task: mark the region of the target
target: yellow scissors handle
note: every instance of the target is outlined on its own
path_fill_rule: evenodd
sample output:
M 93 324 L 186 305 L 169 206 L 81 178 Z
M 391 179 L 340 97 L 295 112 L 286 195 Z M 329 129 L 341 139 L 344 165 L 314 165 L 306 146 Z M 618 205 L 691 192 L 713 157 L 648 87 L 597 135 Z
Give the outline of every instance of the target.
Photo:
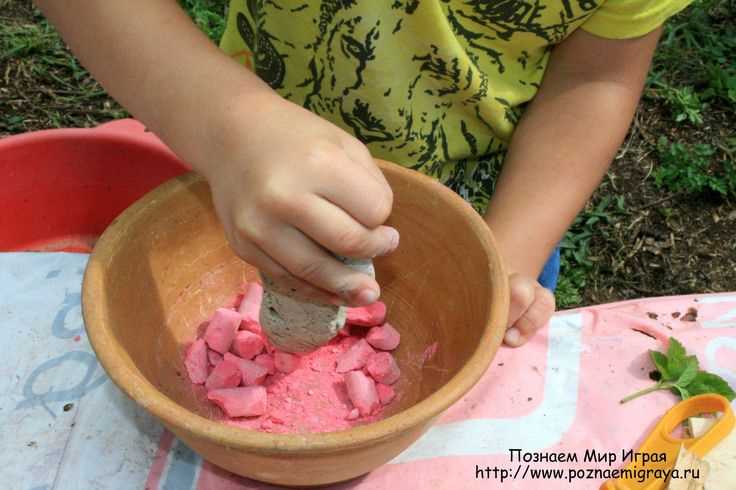
M 681 445 L 701 458 L 729 434 L 735 425 L 735 417 L 729 401 L 725 397 L 715 394 L 705 394 L 689 398 L 678 403 L 665 414 L 639 448 L 638 454 L 645 455 L 648 461 L 644 463 L 635 457 L 623 470 L 624 474 L 621 478 L 609 480 L 603 483 L 599 490 L 660 490 L 665 488 L 666 480 L 656 477 L 655 470 L 670 470 L 675 466 Z M 685 420 L 698 415 L 723 411 L 723 414 L 707 432 L 697 438 L 676 438 L 671 436 L 674 429 Z M 647 472 L 652 476 L 646 478 Z

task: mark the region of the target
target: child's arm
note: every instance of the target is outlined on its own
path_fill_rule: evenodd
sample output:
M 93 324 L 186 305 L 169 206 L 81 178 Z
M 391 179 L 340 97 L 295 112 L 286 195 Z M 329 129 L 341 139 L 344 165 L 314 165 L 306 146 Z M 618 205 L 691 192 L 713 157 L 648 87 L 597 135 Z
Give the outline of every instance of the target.
M 226 56 L 196 28 L 174 0 L 36 0 L 46 16 L 54 23 L 79 59 L 117 100 L 165 141 L 181 157 L 207 178 L 213 188 L 213 198 L 230 243 L 238 254 L 285 286 L 299 288 L 304 296 L 330 301 L 368 304 L 378 295 L 378 285 L 373 279 L 344 266 L 323 249 L 351 257 L 371 257 L 392 251 L 399 244 L 397 231 L 381 225 L 389 215 L 392 204 L 392 191 L 362 143 L 333 125 L 280 97 L 256 76 Z
M 496 237 L 509 268 L 512 301 L 509 322 L 510 329 L 506 337 L 507 345 L 521 345 L 540 327 L 546 324 L 554 310 L 554 297 L 535 280 L 553 249 L 603 177 L 630 125 L 660 33 L 659 29 L 642 37 L 628 40 L 606 40 L 579 29 L 554 49 L 538 94 L 527 109 L 512 138 L 506 161 L 485 217 Z

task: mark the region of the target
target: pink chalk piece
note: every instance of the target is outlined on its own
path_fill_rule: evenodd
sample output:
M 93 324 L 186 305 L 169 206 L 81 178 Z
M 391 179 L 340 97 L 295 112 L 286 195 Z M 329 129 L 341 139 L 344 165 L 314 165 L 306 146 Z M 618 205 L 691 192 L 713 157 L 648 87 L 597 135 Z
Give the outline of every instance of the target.
M 353 346 L 355 344 L 360 340 L 360 338 L 356 336 L 348 336 L 342 338 L 339 343 L 340 348 L 346 350 Z
M 81 340 L 81 336 L 79 335 L 77 335 L 73 337 L 73 339 L 75 342 L 79 342 Z
M 264 419 L 263 421 L 262 419 L 260 426 L 261 430 L 265 431 L 266 432 L 270 432 L 273 430 L 274 426 L 273 422 L 269 419 Z
M 237 311 L 239 308 L 242 302 L 244 295 L 243 293 L 237 293 L 233 301 L 231 302 L 226 303 L 223 307 L 228 307 L 232 302 L 232 308 Z M 247 283 L 245 283 L 244 287 L 247 287 Z
M 400 378 L 400 370 L 392 355 L 387 352 L 380 352 L 370 356 L 366 363 L 366 368 L 368 372 L 375 381 L 385 384 L 393 384 Z
M 279 425 L 283 425 L 285 423 L 285 419 L 289 416 L 277 410 L 273 410 L 269 415 L 269 419 L 275 424 Z
M 264 335 L 260 323 L 247 322 L 243 321 L 240 326 L 240 330 L 248 331 L 260 336 Z
M 207 352 L 209 364 L 212 366 L 217 366 L 223 359 L 223 355 L 213 350 L 209 349 L 208 348 L 208 352 Z
M 376 386 L 376 390 L 380 401 L 382 405 L 388 405 L 395 397 L 395 390 L 390 386 L 379 382 Z
M 244 386 L 250 386 L 262 384 L 268 374 L 268 369 L 265 367 L 253 361 L 240 358 L 230 353 L 226 353 L 224 359 L 236 365 L 238 368 L 242 378 L 242 382 Z
M 237 333 L 233 341 L 231 349 L 236 355 L 244 359 L 252 359 L 263 351 L 264 347 L 264 342 L 260 336 L 248 330 L 242 330 Z
M 423 363 L 425 363 L 429 361 L 433 358 L 436 353 L 438 349 L 438 342 L 435 342 L 431 344 L 423 351 L 422 358 Z
M 358 409 L 357 408 L 353 408 L 346 416 L 345 419 L 348 420 L 354 420 L 358 418 L 360 414 Z
M 262 285 L 256 282 L 249 283 L 239 307 L 239 313 L 241 314 L 244 324 L 259 324 L 260 307 L 261 305 L 263 294 L 263 289 Z
M 260 365 L 267 369 L 268 375 L 276 373 L 274 359 L 272 355 L 268 354 L 261 354 L 256 356 L 254 360 L 255 363 Z
M 197 339 L 188 347 L 184 360 L 184 364 L 191 382 L 195 384 L 203 384 L 207 380 L 209 363 L 207 356 L 207 347 L 205 341 L 202 339 Z
M 218 405 L 225 413 L 229 417 L 250 417 L 259 416 L 265 414 L 268 406 L 266 389 L 261 386 L 249 386 L 245 387 L 218 389 L 208 392 L 208 399 Z
M 274 362 L 276 370 L 280 372 L 288 374 L 296 370 L 299 366 L 299 359 L 297 356 L 284 352 L 276 351 L 274 355 Z
M 365 416 L 369 415 L 375 410 L 380 407 L 380 403 L 376 389 L 375 382 L 361 371 L 351 371 L 344 375 L 344 379 L 347 390 L 348 396 L 354 407 L 358 409 L 361 415 Z
M 336 372 L 341 373 L 345 373 L 349 371 L 360 369 L 365 365 L 368 360 L 375 352 L 365 339 L 360 339 L 354 344 L 348 350 L 338 357 L 337 361 Z
M 309 365 L 312 370 L 317 372 L 324 373 L 333 372 L 335 367 L 335 359 L 331 357 L 325 356 L 314 356 L 309 360 Z
M 269 341 L 267 337 L 263 336 L 262 338 L 264 342 L 265 351 L 269 354 L 274 354 L 276 350 L 273 346 Z
M 215 366 L 206 381 L 205 386 L 208 390 L 215 390 L 225 388 L 233 388 L 238 386 L 241 381 L 241 372 L 237 364 L 225 359 L 216 366 Z
M 210 348 L 222 354 L 228 352 L 234 339 L 242 319 L 241 315 L 235 311 L 223 308 L 218 308 L 210 320 L 204 338 Z
M 361 307 L 348 308 L 346 322 L 348 324 L 363 326 L 378 326 L 384 323 L 386 316 L 386 307 L 384 303 L 380 301 L 378 301 L 369 305 Z
M 384 323 L 382 326 L 372 327 L 368 332 L 365 338 L 369 344 L 375 348 L 387 351 L 393 350 L 400 344 L 400 334 L 393 326 L 388 323 Z
M 222 305 L 222 308 L 225 308 L 237 311 L 240 304 L 243 296 L 242 293 L 238 293 L 232 297 Z

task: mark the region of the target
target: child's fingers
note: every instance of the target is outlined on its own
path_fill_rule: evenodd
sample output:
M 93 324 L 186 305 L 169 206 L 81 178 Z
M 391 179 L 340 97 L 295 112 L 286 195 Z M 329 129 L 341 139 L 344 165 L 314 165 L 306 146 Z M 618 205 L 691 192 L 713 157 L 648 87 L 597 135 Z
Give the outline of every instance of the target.
M 383 174 L 376 164 L 369 151 L 365 145 L 355 138 L 349 138 L 349 140 L 343 143 L 343 148 L 350 159 L 362 166 L 374 177 L 381 183 L 387 185 L 388 184 Z
M 554 312 L 555 306 L 553 295 L 546 289 L 541 287 L 537 287 L 534 301 L 529 307 L 517 320 L 510 330 L 507 332 L 508 344 L 515 346 L 523 345 L 534 333 L 548 322 Z M 514 329 L 518 331 L 518 335 L 512 332 Z
M 391 188 L 383 178 L 380 180 L 371 175 L 369 171 L 361 165 L 357 165 L 348 159 L 342 153 L 341 158 L 337 158 L 324 166 L 324 174 L 322 178 L 315 182 L 314 192 L 342 209 L 360 223 L 370 229 L 376 228 L 384 223 L 390 215 L 393 203 L 393 194 Z
M 391 227 L 381 226 L 371 230 L 363 226 L 343 210 L 332 203 L 317 196 L 312 195 L 307 197 L 299 208 L 287 220 L 304 234 L 332 252 L 342 256 L 354 258 L 371 258 L 390 253 L 398 246 L 399 238 L 398 231 Z
M 235 237 L 232 241 L 237 254 L 248 263 L 261 271 L 274 281 L 281 290 L 289 292 L 302 299 L 317 303 L 342 305 L 346 302 L 335 295 L 317 288 L 299 278 L 295 277 L 277 263 L 257 246 L 250 242 L 242 240 Z
M 554 297 L 551 292 L 541 286 L 533 279 L 515 273 L 509 277 L 510 297 L 509 327 L 504 336 L 504 343 L 512 347 L 517 347 L 524 344 L 536 331 L 548 322 L 555 309 Z
M 535 292 L 535 285 L 531 280 L 520 274 L 512 274 L 509 278 L 510 300 L 508 322 L 508 326 L 514 325 L 519 317 L 525 312 L 534 300 Z
M 295 228 L 287 225 L 274 225 L 272 229 L 264 230 L 265 242 L 255 242 L 263 250 L 267 250 L 270 257 L 294 276 L 318 288 L 337 295 L 344 299 L 352 306 L 362 306 L 375 302 L 380 295 L 380 288 L 376 281 L 369 276 L 356 271 L 345 265 Z

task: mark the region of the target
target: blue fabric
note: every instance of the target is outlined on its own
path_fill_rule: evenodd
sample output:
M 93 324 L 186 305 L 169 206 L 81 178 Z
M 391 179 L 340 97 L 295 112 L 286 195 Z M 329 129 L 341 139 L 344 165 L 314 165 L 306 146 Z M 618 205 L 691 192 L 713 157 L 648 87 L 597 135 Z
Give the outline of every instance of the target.
M 560 270 L 560 247 L 557 246 L 546 263 L 538 278 L 539 283 L 544 287 L 554 292 L 558 282 Z

